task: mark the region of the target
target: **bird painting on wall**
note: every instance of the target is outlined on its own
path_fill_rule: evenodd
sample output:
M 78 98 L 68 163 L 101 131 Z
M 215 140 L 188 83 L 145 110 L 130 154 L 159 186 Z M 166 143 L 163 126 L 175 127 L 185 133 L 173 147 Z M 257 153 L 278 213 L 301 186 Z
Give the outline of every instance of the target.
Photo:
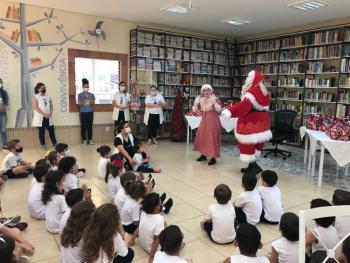
M 99 40 L 100 36 L 103 40 L 105 40 L 107 36 L 106 37 L 106 33 L 101 29 L 101 27 L 104 22 L 105 21 L 98 21 L 96 24 L 95 29 L 93 30 L 88 30 L 89 35 L 94 36 L 92 37 L 96 37 L 96 39 L 98 47 L 99 49 Z

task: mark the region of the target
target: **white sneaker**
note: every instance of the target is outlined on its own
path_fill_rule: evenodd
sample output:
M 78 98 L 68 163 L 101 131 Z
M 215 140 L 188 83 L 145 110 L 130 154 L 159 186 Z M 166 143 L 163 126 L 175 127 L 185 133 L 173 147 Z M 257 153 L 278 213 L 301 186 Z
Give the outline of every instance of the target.
M 90 145 L 94 145 L 94 143 L 91 139 L 89 142 Z
M 46 151 L 47 149 L 46 145 L 41 145 L 41 149 L 42 151 Z
M 83 142 L 84 145 L 87 145 L 87 141 L 85 139 Z
M 75 175 L 79 178 L 85 176 L 85 173 L 81 171 L 80 171 Z

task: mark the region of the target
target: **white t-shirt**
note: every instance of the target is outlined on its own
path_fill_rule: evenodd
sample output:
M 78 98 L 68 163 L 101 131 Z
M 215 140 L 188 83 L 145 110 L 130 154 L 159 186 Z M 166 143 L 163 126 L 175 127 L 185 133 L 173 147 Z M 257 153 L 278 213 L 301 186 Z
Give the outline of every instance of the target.
M 218 243 L 227 243 L 231 242 L 236 238 L 236 234 L 234 226 L 235 216 L 235 211 L 234 207 L 231 202 L 227 202 L 229 203 L 223 205 L 221 204 L 213 204 L 209 206 L 206 218 L 208 220 L 212 220 L 213 225 L 213 229 L 211 235 L 214 241 Z
M 65 175 L 64 182 L 64 189 L 65 193 L 69 192 L 70 190 L 79 188 L 79 181 L 78 177 L 74 174 L 69 173 Z
M 82 247 L 82 240 L 80 240 L 77 246 L 73 247 L 69 246 L 68 248 L 61 246 L 61 263 L 81 263 L 82 261 L 81 251 Z
M 141 153 L 136 152 L 133 157 L 133 159 L 136 163 L 133 168 L 134 170 L 135 172 L 142 163 L 143 159 L 143 158 Z
M 261 256 L 253 257 L 249 257 L 242 255 L 235 255 L 230 257 L 231 261 L 231 263 L 270 263 L 269 259 L 267 257 Z
M 100 158 L 98 162 L 97 170 L 97 174 L 100 179 L 104 179 L 106 174 L 106 167 L 109 160 L 109 159 L 101 157 Z
M 340 216 L 336 218 L 334 226 L 336 228 L 339 238 L 341 239 L 346 236 L 346 235 L 350 233 L 350 216 Z
M 22 159 L 21 157 L 11 152 L 7 154 L 3 160 L 1 168 L 1 171 L 5 172 L 20 164 L 20 163 Z
M 28 197 L 28 205 L 29 215 L 34 218 L 36 219 L 43 220 L 45 219 L 45 209 L 46 207 L 42 201 L 42 193 L 44 185 L 44 183 L 35 182 L 31 187 Z
M 280 189 L 276 186 L 271 187 L 259 186 L 258 188 L 262 201 L 265 219 L 272 222 L 279 222 L 282 215 L 284 213 L 282 205 Z
M 117 234 L 113 239 L 114 245 L 114 253 L 122 257 L 125 257 L 128 253 L 128 249 L 122 237 L 118 232 Z M 108 258 L 104 251 L 101 250 L 98 259 L 93 263 L 111 263 L 112 261 L 108 259 Z
M 121 188 L 117 193 L 114 199 L 114 204 L 117 206 L 119 213 L 121 212 L 126 200 L 126 194 L 124 188 Z
M 315 241 L 312 245 L 312 253 L 313 253 L 317 251 L 325 251 L 325 250 L 334 248 L 339 241 L 337 230 L 332 226 L 327 227 L 329 228 L 319 227 L 314 228 L 314 230 L 317 235 L 316 237 L 318 241 L 317 244 Z M 326 249 L 321 243 L 321 241 L 324 245 L 325 243 Z
M 169 255 L 164 252 L 161 251 L 157 251 L 154 257 L 153 263 L 188 263 L 188 261 L 179 257 L 180 256 L 173 256 Z
M 154 240 L 154 236 L 159 236 L 160 232 L 165 229 L 165 224 L 164 217 L 159 214 L 148 214 L 144 212 L 142 212 L 140 217 L 139 232 L 139 241 L 142 248 L 149 253 L 151 252 L 153 240 Z
M 162 95 L 158 94 L 156 96 L 148 95 L 146 96 L 145 100 L 145 104 L 158 104 L 159 102 L 164 103 L 165 103 L 164 97 Z M 160 107 L 153 108 L 149 108 L 149 113 L 152 114 L 161 114 L 162 109 L 160 105 L 158 106 Z
M 132 223 L 140 220 L 140 204 L 135 200 L 128 196 L 127 197 L 123 207 L 121 211 L 121 220 L 123 225 L 128 225 L 132 224 Z
M 69 206 L 66 211 L 64 213 L 60 221 L 59 230 L 59 234 L 62 234 L 63 230 L 65 227 L 67 223 L 69 217 L 71 213 L 71 209 Z
M 57 195 L 57 194 L 51 196 L 51 200 L 47 203 L 45 213 L 46 222 L 46 226 L 47 230 L 51 233 L 58 233 L 61 219 L 64 213 L 67 209 L 68 207 L 65 200 L 65 196 L 63 195 Z
M 116 195 L 118 192 L 122 187 L 120 183 L 120 177 L 118 176 L 114 178 L 112 175 L 109 175 L 107 186 L 108 194 L 110 198 L 112 201 L 114 200 Z
M 272 242 L 272 246 L 275 250 L 277 252 L 278 258 L 278 262 L 281 263 L 297 263 L 299 259 L 299 241 L 293 241 L 293 242 L 288 240 L 284 237 L 281 238 Z
M 262 203 L 261 198 L 258 191 L 255 189 L 252 191 L 246 191 L 240 194 L 237 199 L 235 205 L 237 207 L 243 208 L 243 212 L 245 213 L 247 218 L 247 222 L 254 225 L 258 223 L 260 221 L 260 217 L 262 212 Z

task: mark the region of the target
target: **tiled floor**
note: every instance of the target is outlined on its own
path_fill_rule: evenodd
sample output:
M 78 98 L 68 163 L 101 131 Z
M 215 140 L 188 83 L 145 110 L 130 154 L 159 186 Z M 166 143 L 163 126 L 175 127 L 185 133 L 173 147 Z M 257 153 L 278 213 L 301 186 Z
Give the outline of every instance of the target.
M 162 173 L 155 175 L 156 183 L 155 192 L 167 192 L 168 196 L 174 198 L 174 206 L 170 213 L 165 217 L 168 224 L 178 224 L 184 233 L 186 245 L 182 253 L 185 258 L 192 258 L 197 263 L 212 263 L 223 262 L 224 258 L 239 252 L 231 245 L 217 245 L 210 242 L 206 235 L 201 229 L 199 224 L 205 214 L 208 205 L 215 202 L 213 191 L 216 185 L 220 183 L 225 183 L 229 185 L 233 193 L 233 202 L 241 190 L 240 162 L 238 158 L 223 154 L 216 166 L 209 166 L 205 163 L 199 163 L 195 161 L 197 154 L 192 151 L 191 147 L 183 143 L 176 143 L 161 141 L 160 145 L 146 146 L 147 151 L 151 154 L 151 163 L 156 167 L 162 167 Z M 24 231 L 24 236 L 34 244 L 36 250 L 31 262 L 60 262 L 59 249 L 59 236 L 50 234 L 45 230 L 44 222 L 31 219 L 27 211 L 27 195 L 31 178 L 25 179 L 8 181 L 0 195 L 4 216 L 21 215 L 24 221 L 29 223 L 28 229 Z M 299 210 L 307 208 L 311 199 L 317 197 L 330 199 L 335 187 L 324 184 L 320 190 L 315 183 L 302 177 L 290 175 L 280 171 L 278 184 L 282 192 L 283 201 L 285 210 L 297 213 Z M 84 167 L 88 170 L 86 177 L 81 178 L 81 183 L 86 183 L 92 190 L 94 203 L 98 205 L 109 201 L 106 194 L 106 186 L 103 180 L 98 179 L 95 173 L 98 157 L 95 146 L 73 145 L 70 150 L 77 159 L 79 166 Z M 267 255 L 270 249 L 271 242 L 280 236 L 277 226 L 270 226 L 258 224 L 258 228 L 261 232 L 264 245 L 263 249 L 259 251 L 259 255 Z M 34 162 L 44 154 L 38 149 L 25 149 L 23 158 Z M 136 253 L 134 263 L 147 262 L 147 254 L 136 244 L 133 248 Z M 0 157 L 0 162 L 6 154 L 2 153 Z

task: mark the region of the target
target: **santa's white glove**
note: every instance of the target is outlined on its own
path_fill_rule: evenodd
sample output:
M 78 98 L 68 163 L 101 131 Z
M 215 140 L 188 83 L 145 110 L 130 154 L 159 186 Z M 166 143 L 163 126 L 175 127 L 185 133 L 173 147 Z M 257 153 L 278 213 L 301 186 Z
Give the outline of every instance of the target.
M 221 116 L 225 118 L 226 119 L 227 119 L 231 118 L 232 114 L 231 113 L 228 109 L 226 109 L 222 111 Z

